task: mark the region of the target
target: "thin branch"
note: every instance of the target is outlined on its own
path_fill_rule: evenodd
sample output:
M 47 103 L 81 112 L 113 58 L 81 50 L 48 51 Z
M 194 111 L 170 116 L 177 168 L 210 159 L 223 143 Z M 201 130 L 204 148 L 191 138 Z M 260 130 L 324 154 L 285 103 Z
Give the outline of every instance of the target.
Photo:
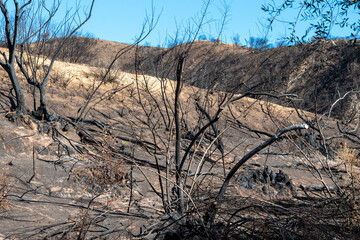
M 307 124 L 298 124 L 296 125 L 292 125 L 282 129 L 277 132 L 270 138 L 266 141 L 251 151 L 242 158 L 230 171 L 224 181 L 215 201 L 210 209 L 210 212 L 209 219 L 205 219 L 208 221 L 207 226 L 211 227 L 213 223 L 217 210 L 219 207 L 222 201 L 226 191 L 229 183 L 231 179 L 235 174 L 240 167 L 253 156 L 260 151 L 273 143 L 278 140 L 280 136 L 289 131 L 305 129 L 309 129 Z

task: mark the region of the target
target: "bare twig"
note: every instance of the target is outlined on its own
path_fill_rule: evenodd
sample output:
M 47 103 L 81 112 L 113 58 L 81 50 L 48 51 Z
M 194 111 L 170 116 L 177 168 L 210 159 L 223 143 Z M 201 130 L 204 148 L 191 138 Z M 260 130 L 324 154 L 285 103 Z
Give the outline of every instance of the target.
M 35 147 L 33 146 L 32 156 L 33 162 L 33 174 L 27 182 L 28 183 L 30 183 L 35 176 L 36 172 L 35 171 Z
M 292 125 L 288 127 L 282 129 L 277 132 L 270 138 L 247 154 L 232 168 L 225 179 L 219 192 L 216 198 L 216 200 L 209 209 L 210 211 L 208 218 L 204 220 L 207 222 L 207 227 L 211 227 L 213 223 L 217 210 L 219 207 L 223 199 L 225 193 L 227 189 L 229 183 L 231 179 L 240 167 L 253 156 L 260 151 L 266 147 L 270 145 L 279 139 L 280 136 L 289 131 L 304 129 L 308 129 L 308 125 L 306 124 L 300 124 L 296 125 Z

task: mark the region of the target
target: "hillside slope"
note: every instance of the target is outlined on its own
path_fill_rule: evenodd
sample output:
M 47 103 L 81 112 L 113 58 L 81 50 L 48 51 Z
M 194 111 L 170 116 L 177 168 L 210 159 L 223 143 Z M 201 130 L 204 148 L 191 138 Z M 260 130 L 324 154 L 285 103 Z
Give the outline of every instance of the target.
M 104 69 L 65 62 L 57 61 L 47 86 L 48 109 L 59 117 L 54 121 L 39 120 L 27 115 L 17 122 L 10 122 L 7 117 L 10 109 L 11 85 L 6 73 L 0 69 L 0 137 L 0 239 L 174 239 L 170 233 L 177 233 L 183 239 L 209 239 L 209 231 L 202 226 L 225 178 L 239 162 L 256 149 L 261 150 L 238 169 L 229 186 L 218 212 L 216 222 L 210 233 L 217 239 L 283 239 L 282 230 L 286 229 L 299 239 L 359 239 L 358 183 L 353 176 L 359 176 L 358 162 L 350 163 L 343 159 L 345 152 L 348 160 L 359 154 L 345 138 L 329 141 L 324 155 L 319 133 L 310 128 L 287 134 L 280 138 L 277 132 L 285 127 L 303 122 L 294 109 L 238 95 L 230 96 L 221 91 L 210 94 L 208 90 L 190 86 L 183 86 L 180 96 L 180 104 L 175 104 L 175 81 L 149 76 L 118 72 L 113 80 L 104 84 L 94 93 Z M 183 189 L 186 196 L 186 225 L 174 222 L 177 203 L 176 187 L 175 142 L 180 144 L 179 150 L 184 159 L 183 178 L 185 183 Z M 166 70 L 172 69 L 170 53 L 163 50 L 163 58 L 157 59 L 155 76 L 166 75 Z M 323 136 L 338 136 L 337 122 L 329 118 L 324 120 Z M 196 52 L 191 52 L 187 61 L 186 81 L 197 80 L 196 73 L 192 79 L 190 68 L 205 62 L 194 58 Z M 33 110 L 33 88 L 20 77 L 29 111 Z M 180 140 L 175 132 L 174 105 L 181 106 Z M 142 50 L 142 65 L 137 66 L 140 72 L 144 72 L 153 55 L 146 55 Z M 264 150 L 258 148 L 274 136 L 278 141 Z M 78 113 L 91 98 L 83 119 L 77 119 Z M 195 44 L 194 50 L 203 51 L 210 47 L 202 42 Z M 220 70 L 231 67 L 221 65 L 211 70 L 215 73 L 218 68 L 219 77 L 215 80 L 224 79 Z M 214 57 L 223 57 L 217 45 L 210 49 Z M 244 57 L 254 53 L 245 48 L 237 48 L 238 54 L 242 52 Z M 303 118 L 314 119 L 314 114 L 303 111 Z M 219 110 L 223 110 L 215 122 L 210 120 Z M 130 55 L 123 55 L 122 61 L 130 63 Z M 222 107 L 227 97 L 229 102 L 228 107 Z M 210 51 L 205 51 L 204 60 L 208 58 Z M 359 136 L 359 129 L 351 133 Z M 150 52 L 153 48 L 142 48 Z M 214 79 L 211 74 L 206 79 Z M 203 71 L 208 73 L 208 67 Z
M 295 105 L 300 108 L 309 111 L 325 113 L 329 110 L 332 103 L 341 97 L 348 91 L 357 89 L 360 82 L 360 44 L 351 45 L 345 40 L 332 40 L 301 45 L 264 50 L 258 50 L 229 44 L 200 41 L 195 42 L 187 58 L 184 79 L 187 84 L 203 88 L 230 92 L 267 91 L 296 94 L 301 101 L 296 101 Z M 178 46 L 173 49 L 138 46 L 140 47 L 128 49 L 130 45 L 100 40 L 94 40 L 92 48 L 96 56 L 82 62 L 94 66 L 106 66 L 118 51 L 125 51 L 117 63 L 117 67 L 123 71 L 135 73 L 134 63 L 136 53 L 139 72 L 148 75 L 173 79 L 176 72 L 173 65 L 168 64 L 182 46 Z M 349 94 L 333 111 L 335 115 L 340 118 L 344 116 L 349 117 L 358 109 L 357 100 L 359 96 Z M 289 102 L 280 102 L 275 99 L 269 98 L 268 100 L 285 105 L 292 106 Z

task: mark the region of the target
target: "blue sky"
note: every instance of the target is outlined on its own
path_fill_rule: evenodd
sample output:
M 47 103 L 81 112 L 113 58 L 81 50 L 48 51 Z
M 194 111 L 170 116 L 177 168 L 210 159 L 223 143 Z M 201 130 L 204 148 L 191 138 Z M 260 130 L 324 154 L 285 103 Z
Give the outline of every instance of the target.
M 151 14 L 152 8 L 151 0 L 103 0 L 96 2 L 92 17 L 82 30 L 93 34 L 98 38 L 106 40 L 131 43 L 140 32 L 142 25 L 147 14 Z M 262 1 L 256 1 L 234 0 L 227 1 L 221 0 L 213 0 L 211 5 L 207 13 L 206 18 L 210 23 L 205 25 L 201 34 L 209 36 L 217 36 L 219 31 L 219 27 L 222 16 L 222 12 L 225 6 L 224 1 L 228 6 L 228 18 L 221 38 L 229 43 L 235 34 L 239 34 L 242 39 L 242 43 L 251 36 L 256 36 L 261 35 L 262 26 L 259 21 L 264 21 L 266 16 L 261 10 Z M 174 35 L 178 26 L 183 26 L 193 19 L 200 16 L 203 6 L 203 0 L 153 0 L 153 4 L 155 15 L 159 17 L 157 26 L 145 41 L 155 45 L 162 45 L 169 35 Z
M 155 14 L 159 19 L 157 26 L 150 35 L 144 42 L 149 43 L 153 46 L 159 45 L 163 45 L 169 37 L 174 35 L 178 26 L 185 26 L 188 22 L 198 18 L 201 14 L 204 0 L 108 0 L 97 0 L 95 6 L 92 17 L 82 30 L 83 33 L 88 32 L 101 39 L 126 43 L 132 43 L 141 30 L 145 17 L 151 13 L 153 8 Z M 202 33 L 208 36 L 217 36 L 224 6 L 228 5 L 228 15 L 224 30 L 221 36 L 222 41 L 231 43 L 234 35 L 239 34 L 240 38 L 242 44 L 246 44 L 246 40 L 251 36 L 255 37 L 264 36 L 265 31 L 262 25 L 268 16 L 261 9 L 262 4 L 270 1 L 263 0 L 212 0 L 212 3 L 206 15 L 206 19 L 209 23 L 204 26 Z M 290 30 L 282 24 L 277 24 L 273 30 L 267 36 L 271 42 L 275 42 Z M 334 31 L 333 35 L 340 36 L 346 34 L 338 31 Z M 283 18 L 291 19 L 293 13 L 289 12 Z M 277 0 L 274 2 L 281 2 L 281 0 Z

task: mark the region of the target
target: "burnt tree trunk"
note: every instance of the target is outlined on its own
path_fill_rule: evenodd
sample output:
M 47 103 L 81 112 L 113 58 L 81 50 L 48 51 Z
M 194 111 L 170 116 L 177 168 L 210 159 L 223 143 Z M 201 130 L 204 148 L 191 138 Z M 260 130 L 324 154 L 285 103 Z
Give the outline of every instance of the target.
M 17 114 L 21 115 L 26 114 L 25 100 L 24 96 L 22 92 L 21 86 L 16 75 L 15 68 L 15 54 L 17 43 L 19 23 L 20 23 L 21 13 L 25 7 L 31 3 L 31 0 L 29 0 L 20 7 L 18 2 L 14 0 L 15 9 L 15 13 L 13 25 L 9 22 L 11 21 L 10 15 L 6 6 L 6 2 L 0 1 L 0 9 L 3 15 L 4 25 L 0 27 L 4 27 L 3 31 L 4 31 L 6 39 L 5 41 L 8 49 L 8 57 L 4 52 L 0 51 L 1 56 L 2 54 L 2 59 L 0 59 L 0 64 L 2 68 L 6 71 L 11 81 L 13 89 L 14 89 L 16 98 L 17 104 L 15 108 Z
M 7 72 L 12 84 L 13 89 L 14 89 L 16 100 L 16 106 L 14 110 L 19 114 L 21 115 L 26 114 L 25 100 L 20 83 L 16 75 L 14 67 L 13 66 L 15 65 L 7 65 L 5 68 L 6 72 Z
M 174 116 L 176 132 L 175 149 L 175 154 L 176 176 L 176 182 L 177 186 L 176 186 L 178 198 L 179 198 L 178 211 L 181 215 L 184 213 L 184 199 L 182 185 L 183 187 L 182 176 L 182 166 L 180 157 L 180 153 L 181 145 L 180 147 L 181 140 L 181 136 L 180 115 L 179 111 L 180 107 L 180 99 L 179 101 L 182 86 L 183 82 L 183 74 L 184 60 L 185 60 L 184 56 L 180 56 L 178 63 L 176 75 L 177 75 L 177 83 L 175 93 L 175 109 Z
M 40 105 L 33 113 L 33 114 L 37 119 L 44 120 L 49 120 L 50 115 L 47 108 L 46 101 L 46 94 L 45 85 L 43 84 L 38 84 L 35 86 L 39 89 L 40 97 Z

